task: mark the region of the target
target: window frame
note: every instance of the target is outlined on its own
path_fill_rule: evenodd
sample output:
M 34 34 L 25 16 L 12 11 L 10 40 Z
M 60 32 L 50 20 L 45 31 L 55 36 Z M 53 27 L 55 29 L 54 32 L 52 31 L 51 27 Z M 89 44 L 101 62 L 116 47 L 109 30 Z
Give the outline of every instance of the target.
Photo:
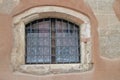
M 37 74 L 50 74 L 63 73 L 80 72 L 87 71 L 91 69 L 92 67 L 92 54 L 91 49 L 92 45 L 91 40 L 91 30 L 89 18 L 88 18 L 84 15 L 80 13 L 73 10 L 61 7 L 51 6 L 45 6 L 43 7 L 36 7 L 29 10 L 25 12 L 20 15 L 14 17 L 13 24 L 13 28 L 14 42 L 14 46 L 12 52 L 11 58 L 11 62 L 13 67 L 13 71 L 17 72 L 16 71 L 24 73 Z M 78 18 L 82 20 L 83 22 L 78 24 L 80 28 L 78 29 L 82 30 L 80 32 L 81 38 L 80 36 L 81 43 L 80 41 L 81 49 L 81 63 L 73 64 L 44 64 L 26 65 L 25 62 L 25 57 L 24 59 L 25 53 L 25 25 L 31 21 L 42 18 L 46 18 L 47 17 L 52 17 L 61 18 L 65 19 L 69 21 L 74 22 L 73 18 Z M 47 14 L 48 13 L 52 11 L 51 15 L 50 16 L 42 15 L 41 17 L 41 14 L 45 14 L 45 10 Z M 82 39 L 90 39 L 86 42 L 82 41 Z M 56 13 L 60 15 L 58 16 L 59 15 L 55 16 L 53 13 L 53 11 L 56 15 Z M 68 17 L 66 17 L 66 12 L 70 14 L 67 14 Z M 65 14 L 65 16 L 59 16 L 62 15 Z M 59 13 L 64 13 L 62 14 Z
M 43 19 L 39 19 L 31 22 L 26 25 L 25 26 L 25 53 L 26 51 L 25 56 L 25 64 L 69 64 L 67 63 L 71 64 L 76 63 L 80 63 L 81 61 L 80 62 L 81 58 L 80 60 L 81 56 L 80 58 L 81 51 L 80 53 L 81 48 L 80 50 L 80 46 L 79 42 L 80 44 L 80 38 L 79 40 L 80 35 L 79 32 L 80 34 L 79 26 L 74 23 L 71 22 L 67 20 L 58 18 L 41 18 Z M 43 58 L 43 62 L 36 62 L 38 61 L 34 62 L 30 62 L 26 59 L 32 55 L 26 55 L 29 54 L 28 52 L 27 54 L 27 50 L 30 45 L 28 47 L 27 42 L 28 44 L 27 39 L 28 38 L 27 35 L 28 34 L 33 32 L 34 34 L 34 32 L 38 34 L 40 34 L 40 32 L 38 30 L 40 29 L 36 28 L 38 29 L 37 32 L 28 30 L 29 29 L 33 29 L 35 26 L 34 27 L 35 23 L 37 28 L 38 25 L 39 27 L 41 22 L 45 23 L 44 22 L 49 25 L 50 32 L 49 35 L 50 33 L 49 37 L 51 45 L 51 47 L 49 44 L 50 50 L 51 55 L 49 55 L 51 58 L 50 57 L 51 61 L 52 62 L 44 62 L 44 60 Z M 74 62 L 70 61 L 64 62 L 65 61 L 57 62 L 56 59 L 56 53 L 57 55 L 56 51 L 55 53 L 57 46 L 55 46 L 56 42 L 55 44 L 56 40 L 55 36 L 57 33 L 56 28 L 58 24 L 56 23 L 60 22 L 61 24 L 62 25 L 58 26 L 62 28 L 64 23 L 65 24 L 67 24 L 63 26 L 68 27 L 69 27 L 68 29 L 67 27 L 67 31 L 69 28 L 70 30 L 70 25 L 75 28 L 73 29 L 76 31 L 77 31 L 77 36 L 73 38 L 75 38 L 77 37 L 78 44 L 75 46 L 76 45 L 72 46 L 60 46 L 63 47 L 70 47 L 68 48 L 72 47 L 75 48 L 73 47 L 77 47 L 78 56 L 77 53 L 74 53 L 78 59 L 79 61 Z M 61 37 L 59 38 L 64 39 L 64 37 Z M 39 54 L 37 54 L 38 57 L 40 54 L 38 51 Z M 77 30 L 75 30 L 75 29 L 76 26 L 78 28 L 76 28 Z M 37 39 L 41 39 L 39 38 L 41 37 L 37 38 Z M 70 37 L 69 37 L 70 39 L 72 38 Z M 33 55 L 31 56 L 36 56 L 34 55 Z M 59 30 L 58 28 L 57 30 Z M 53 41 L 54 39 L 54 43 Z M 54 48 L 53 46 L 54 44 Z M 36 60 L 38 60 L 37 58 Z M 69 54 L 68 55 L 69 57 Z

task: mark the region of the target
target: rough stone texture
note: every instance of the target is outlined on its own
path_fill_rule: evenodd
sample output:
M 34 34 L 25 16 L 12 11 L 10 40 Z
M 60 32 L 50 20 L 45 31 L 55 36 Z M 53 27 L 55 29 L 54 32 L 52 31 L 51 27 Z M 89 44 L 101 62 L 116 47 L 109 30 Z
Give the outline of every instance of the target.
M 91 6 L 92 9 L 94 13 L 97 18 L 99 26 L 98 24 L 99 29 L 98 27 L 99 34 L 100 50 L 101 56 L 111 59 L 114 59 L 120 57 L 120 40 L 119 42 L 120 38 L 120 23 L 118 19 L 117 18 L 117 17 L 114 12 L 113 6 L 114 0 L 85 0 L 86 3 Z
M 15 7 L 19 2 L 19 0 L 0 0 L 0 13 L 10 14 Z
M 93 65 L 91 64 L 46 64 L 42 65 L 23 65 L 19 67 L 21 68 L 17 69 L 19 70 L 15 72 L 19 72 L 24 73 L 35 75 L 48 75 L 49 73 L 49 75 L 53 74 L 57 74 L 70 73 L 75 73 L 80 72 L 78 73 L 83 72 L 84 72 L 92 69 Z

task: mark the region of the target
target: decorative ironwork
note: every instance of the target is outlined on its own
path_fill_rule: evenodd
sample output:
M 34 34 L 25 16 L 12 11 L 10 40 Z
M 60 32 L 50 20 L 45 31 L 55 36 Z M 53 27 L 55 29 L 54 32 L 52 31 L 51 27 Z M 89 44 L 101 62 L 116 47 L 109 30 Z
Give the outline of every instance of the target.
M 36 20 L 26 25 L 25 31 L 26 37 L 26 64 L 51 64 L 68 63 L 76 63 L 80 62 L 80 46 L 79 41 L 80 43 L 79 34 L 79 26 L 78 26 L 75 24 L 68 21 L 62 19 L 52 18 L 44 18 L 46 19 L 42 19 Z

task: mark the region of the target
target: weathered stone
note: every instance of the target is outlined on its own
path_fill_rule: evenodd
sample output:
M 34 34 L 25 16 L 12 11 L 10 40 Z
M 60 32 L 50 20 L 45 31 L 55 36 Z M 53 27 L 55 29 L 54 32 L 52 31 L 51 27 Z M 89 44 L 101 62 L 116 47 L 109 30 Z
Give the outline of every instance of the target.
M 10 14 L 15 7 L 19 2 L 19 0 L 0 0 L 0 13 Z
M 114 0 L 85 0 L 85 2 L 89 4 L 93 10 L 95 12 L 93 13 L 100 14 L 110 14 L 114 12 L 113 9 L 112 5 Z
M 109 58 L 116 58 L 120 57 L 120 48 L 119 50 L 120 46 L 119 47 L 120 43 L 119 39 L 120 40 L 119 34 L 113 34 L 115 35 L 110 35 L 102 37 L 100 37 L 100 45 L 101 55 Z
M 98 19 L 99 28 L 104 28 L 105 29 L 107 27 L 108 23 L 108 17 L 110 16 L 106 15 L 96 15 L 97 21 Z
M 99 29 L 98 27 L 99 34 L 100 50 L 101 56 L 105 56 L 104 57 L 112 59 L 120 57 L 120 40 L 119 42 L 120 38 L 120 23 L 115 14 L 113 8 L 113 4 L 114 0 L 85 0 L 87 4 L 88 3 L 90 5 L 93 10 L 98 21 L 99 26 L 98 24 Z M 118 9 L 120 8 L 116 7 L 117 9 L 116 13 L 118 11 L 119 11 Z M 119 0 L 116 1 L 116 2 L 118 1 L 119 2 Z M 115 3 L 117 4 L 119 3 L 117 3 Z
M 100 35 L 99 39 L 100 43 L 100 47 L 101 55 L 105 57 L 112 58 L 116 58 L 120 57 L 120 49 L 119 51 L 120 45 L 120 40 L 119 42 L 120 38 L 120 23 L 114 25 L 114 22 L 113 25 L 108 25 L 107 28 L 103 29 L 105 28 L 101 28 L 99 31 L 99 35 Z

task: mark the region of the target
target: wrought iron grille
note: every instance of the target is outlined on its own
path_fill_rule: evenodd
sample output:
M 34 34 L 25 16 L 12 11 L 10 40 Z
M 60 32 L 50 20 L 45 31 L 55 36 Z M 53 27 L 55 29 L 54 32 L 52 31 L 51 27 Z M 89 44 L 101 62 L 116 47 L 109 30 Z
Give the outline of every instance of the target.
M 62 19 L 50 18 L 44 18 L 46 19 L 42 19 L 36 20 L 26 25 L 25 29 L 26 47 L 26 51 L 25 60 L 26 64 L 56 64 L 63 63 L 61 64 L 68 63 L 76 63 L 80 62 L 80 46 L 79 41 L 80 43 L 79 34 L 79 26 L 73 23 Z

